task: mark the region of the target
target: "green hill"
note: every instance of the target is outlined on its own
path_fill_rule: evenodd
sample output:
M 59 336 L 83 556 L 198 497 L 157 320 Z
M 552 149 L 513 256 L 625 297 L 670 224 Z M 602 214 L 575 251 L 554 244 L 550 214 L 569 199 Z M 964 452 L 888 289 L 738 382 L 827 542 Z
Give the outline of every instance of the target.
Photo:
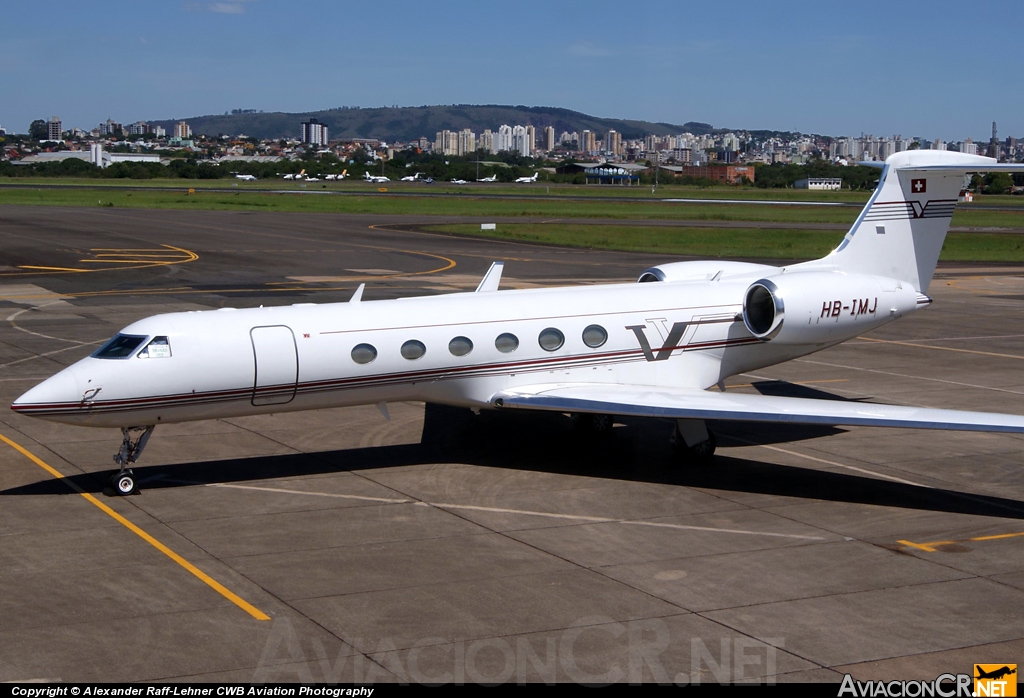
M 638 138 L 648 134 L 664 135 L 683 133 L 705 134 L 713 131 L 710 124 L 690 122 L 681 125 L 596 117 L 562 108 L 498 105 L 444 105 L 440 106 L 377 108 L 341 108 L 299 113 L 267 112 L 198 116 L 184 119 L 195 133 L 209 136 L 243 134 L 261 139 L 298 138 L 301 134 L 301 122 L 314 118 L 327 125 L 331 139 L 356 138 L 377 138 L 387 141 L 409 141 L 424 136 L 432 141 L 439 130 L 457 131 L 468 128 L 479 134 L 486 129 L 496 132 L 500 125 L 533 125 L 538 131 L 538 140 L 544 128 L 552 125 L 557 133 L 590 130 L 602 135 L 611 129 L 621 132 L 623 139 Z M 171 134 L 176 120 L 159 120 L 150 123 L 161 125 Z

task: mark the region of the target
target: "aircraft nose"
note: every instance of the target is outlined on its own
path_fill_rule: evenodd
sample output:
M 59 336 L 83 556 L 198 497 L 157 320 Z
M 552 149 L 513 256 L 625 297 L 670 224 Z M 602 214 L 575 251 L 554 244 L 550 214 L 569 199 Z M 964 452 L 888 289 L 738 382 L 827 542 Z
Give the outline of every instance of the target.
M 15 400 L 11 407 L 13 411 L 36 416 L 45 416 L 46 411 L 62 406 L 66 407 L 70 404 L 76 405 L 82 401 L 82 396 L 76 375 L 69 367 L 32 388 Z

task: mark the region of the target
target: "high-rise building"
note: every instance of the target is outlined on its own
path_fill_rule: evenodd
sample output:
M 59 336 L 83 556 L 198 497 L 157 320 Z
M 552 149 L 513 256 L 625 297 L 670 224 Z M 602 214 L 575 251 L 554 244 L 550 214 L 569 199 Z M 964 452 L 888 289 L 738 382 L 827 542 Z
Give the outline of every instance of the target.
M 307 122 L 301 122 L 302 132 L 301 141 L 312 145 L 325 146 L 328 144 L 328 127 L 324 124 L 320 123 L 317 119 L 312 118 Z
M 128 126 L 128 133 L 131 135 L 141 135 L 149 132 L 149 127 L 147 123 L 143 121 L 139 121 L 132 124 Z
M 513 144 L 512 140 L 513 128 L 503 123 L 499 128 L 494 141 L 492 152 L 496 153 L 504 151 L 513 151 Z
M 485 129 L 478 139 L 477 148 L 492 153 L 496 152 L 494 149 L 494 134 L 489 129 Z
M 512 128 L 512 145 L 511 150 L 519 154 L 524 157 L 530 157 L 530 151 L 529 132 L 527 127 L 518 125 Z
M 621 134 L 614 130 L 609 130 L 606 135 L 605 144 L 605 151 L 613 156 L 621 155 L 622 149 Z
M 56 141 L 62 140 L 62 124 L 60 119 L 56 116 L 52 116 L 50 120 L 47 124 L 47 140 Z
M 589 130 L 585 130 L 580 134 L 579 145 L 579 149 L 581 152 L 590 154 L 596 151 L 596 134 Z
M 471 154 L 476 151 L 476 134 L 467 128 L 457 133 L 457 155 L 462 156 Z
M 551 151 L 555 150 L 556 146 L 555 135 L 555 131 L 553 126 L 549 126 L 545 128 L 545 140 L 546 150 L 550 152 Z
M 174 138 L 179 139 L 187 139 L 191 138 L 192 134 L 191 128 L 189 126 L 184 120 L 179 122 L 174 125 Z
M 531 155 L 536 148 L 536 128 L 532 125 L 526 125 L 528 151 Z

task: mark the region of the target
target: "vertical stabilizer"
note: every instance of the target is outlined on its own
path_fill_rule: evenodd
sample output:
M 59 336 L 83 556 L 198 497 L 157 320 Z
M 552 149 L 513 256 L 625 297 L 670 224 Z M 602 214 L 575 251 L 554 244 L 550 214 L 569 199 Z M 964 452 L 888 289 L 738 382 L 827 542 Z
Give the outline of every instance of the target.
M 927 292 L 966 174 L 977 172 L 1002 171 L 1024 172 L 1024 165 L 1004 165 L 991 158 L 946 151 L 917 151 L 895 153 L 886 160 L 875 192 L 838 248 L 826 257 L 808 265 L 816 267 L 826 265 L 843 272 L 876 275 L 907 282 L 920 292 Z

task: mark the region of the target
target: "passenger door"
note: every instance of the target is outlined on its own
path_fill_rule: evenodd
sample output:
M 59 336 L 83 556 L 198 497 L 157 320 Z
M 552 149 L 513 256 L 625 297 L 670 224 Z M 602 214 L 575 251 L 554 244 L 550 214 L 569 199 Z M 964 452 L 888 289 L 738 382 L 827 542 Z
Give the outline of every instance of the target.
M 255 365 L 254 388 L 251 402 L 255 406 L 285 404 L 293 400 L 296 393 L 298 373 L 298 360 L 296 343 L 293 332 L 288 326 L 279 325 L 253 328 L 250 333 L 254 353 Z

